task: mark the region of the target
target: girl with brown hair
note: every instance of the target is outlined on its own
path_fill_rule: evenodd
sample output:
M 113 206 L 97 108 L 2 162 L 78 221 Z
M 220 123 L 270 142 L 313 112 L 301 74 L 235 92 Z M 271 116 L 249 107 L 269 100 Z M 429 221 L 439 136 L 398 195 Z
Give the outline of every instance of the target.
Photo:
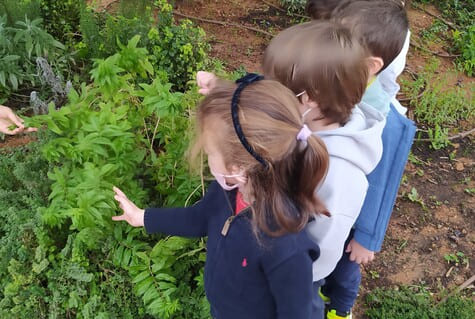
M 124 213 L 112 220 L 124 220 L 136 227 L 144 226 L 147 232 L 190 237 L 208 236 L 205 272 L 205 290 L 211 305 L 211 313 L 214 318 L 260 318 L 312 318 L 315 314 L 312 304 L 315 292 L 312 286 L 312 263 L 319 257 L 319 247 L 308 238 L 304 228 L 315 213 L 329 215 L 315 194 L 315 190 L 325 176 L 328 165 L 328 155 L 323 142 L 304 125 L 298 108 L 299 102 L 292 92 L 277 82 L 266 80 L 256 74 L 250 74 L 234 83 L 218 80 L 199 107 L 197 117 L 198 137 L 192 153 L 197 154 L 200 149 L 207 154 L 210 170 L 216 179 L 209 187 L 205 197 L 191 208 L 157 208 L 139 209 L 118 188 L 114 188 L 115 197 Z

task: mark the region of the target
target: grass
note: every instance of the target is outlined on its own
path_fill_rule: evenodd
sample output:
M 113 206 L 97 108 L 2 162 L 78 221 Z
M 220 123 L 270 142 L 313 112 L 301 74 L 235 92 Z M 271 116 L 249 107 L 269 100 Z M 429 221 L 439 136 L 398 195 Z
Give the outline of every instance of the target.
M 470 319 L 475 318 L 475 302 L 468 297 L 460 296 L 454 296 L 450 297 L 443 303 L 437 304 L 433 294 L 423 287 L 415 286 L 404 287 L 393 289 L 383 289 L 379 288 L 367 295 L 366 300 L 367 308 L 366 315 L 371 319 Z
M 462 120 L 471 123 L 475 120 L 475 86 L 474 82 L 453 85 L 450 78 L 454 72 L 446 72 L 442 74 L 438 73 L 439 66 L 439 62 L 436 58 L 432 58 L 425 67 L 424 70 L 418 73 L 416 80 L 401 80 L 402 86 L 402 90 L 407 97 L 411 99 L 410 103 L 414 110 L 414 114 L 420 130 L 430 139 L 433 149 L 439 149 L 448 146 L 450 143 L 448 139 L 449 133 L 454 133 L 460 130 L 459 125 Z

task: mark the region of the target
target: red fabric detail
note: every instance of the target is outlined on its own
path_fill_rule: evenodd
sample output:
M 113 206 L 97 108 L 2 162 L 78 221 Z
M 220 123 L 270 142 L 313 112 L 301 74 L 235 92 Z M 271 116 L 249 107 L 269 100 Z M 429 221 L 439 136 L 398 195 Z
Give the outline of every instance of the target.
M 247 260 L 245 257 L 242 262 L 242 267 L 247 267 Z
M 247 208 L 249 205 L 248 203 L 244 201 L 242 193 L 241 194 L 238 190 L 236 197 L 236 202 L 235 213 L 236 215 L 240 213 L 243 209 Z

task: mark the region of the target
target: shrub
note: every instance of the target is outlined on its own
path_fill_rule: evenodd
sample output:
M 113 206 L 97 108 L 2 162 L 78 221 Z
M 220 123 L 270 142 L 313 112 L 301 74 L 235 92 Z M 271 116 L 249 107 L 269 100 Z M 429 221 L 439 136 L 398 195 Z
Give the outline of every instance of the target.
M 449 319 L 453 318 L 462 319 L 470 319 L 475 317 L 475 303 L 468 298 L 457 296 L 450 297 L 446 302 L 438 305 L 427 290 L 419 287 L 403 287 L 399 289 L 381 289 L 379 288 L 367 295 L 366 301 L 369 308 L 366 312 L 367 316 L 372 319 L 417 319 L 421 318 L 428 319 Z
M 14 27 L 7 26 L 6 20 L 6 16 L 0 16 L 0 94 L 7 96 L 12 92 L 18 90 L 21 85 L 37 86 L 41 84 L 36 69 L 36 59 L 40 57 L 46 58 L 53 66 L 57 73 L 61 74 L 66 73 L 71 62 L 70 56 L 64 54 L 64 46 L 56 40 L 41 27 L 42 19 L 31 20 L 26 16 L 24 20 L 16 22 Z
M 301 13 L 301 14 L 305 12 L 305 8 L 306 6 L 307 0 L 280 0 L 281 3 L 283 7 L 287 9 L 289 13 Z
M 120 52 L 104 59 L 95 59 L 92 74 L 93 84 L 82 84 L 80 91 L 71 90 L 68 104 L 56 111 L 51 104 L 49 114 L 30 119 L 27 124 L 46 125 L 53 136 L 42 148 L 42 154 L 49 164 L 48 177 L 51 182 L 51 190 L 48 204 L 39 210 L 39 219 L 51 235 L 45 250 L 36 250 L 37 258 L 34 264 L 39 274 L 51 269 L 50 277 L 45 278 L 49 292 L 55 292 L 46 307 L 54 307 L 61 318 L 66 311 L 86 317 L 95 314 L 116 316 L 112 307 L 126 298 L 130 316 L 148 314 L 162 318 L 178 317 L 202 318 L 207 309 L 200 272 L 204 259 L 204 242 L 174 237 L 162 238 L 155 244 L 156 237 L 144 236 L 144 231 L 121 223 L 112 223 L 111 218 L 117 211 L 111 185 L 120 186 L 138 205 L 191 203 L 199 197 L 200 178 L 191 174 L 183 158 L 189 139 L 190 123 L 190 104 L 196 102 L 196 93 L 170 92 L 171 84 L 162 81 L 167 79 L 162 73 L 148 85 L 140 77 L 153 74 L 146 49 L 135 47 L 140 40 L 137 35 L 126 45 L 120 45 Z M 131 290 L 112 293 L 112 289 L 122 281 L 126 288 Z M 154 180 L 159 180 L 158 191 L 167 190 L 161 194 L 143 190 L 153 188 Z M 176 197 L 169 195 L 167 186 L 174 187 Z M 17 291 L 12 289 L 11 296 L 17 298 Z M 39 279 L 33 272 L 31 282 Z M 153 172 L 160 166 L 160 174 Z M 136 297 L 131 298 L 128 294 L 132 292 Z M 137 297 L 143 306 L 137 305 Z
M 158 12 L 157 22 L 150 18 L 152 16 L 150 7 L 145 7 L 145 15 L 137 12 L 126 11 L 128 16 L 97 13 L 92 7 L 83 7 L 81 14 L 81 30 L 83 34 L 83 41 L 77 45 L 84 57 L 102 58 L 114 54 L 119 48 L 119 43 L 126 43 L 135 35 L 140 35 L 139 45 L 147 48 L 151 55 L 150 60 L 155 70 L 161 70 L 167 73 L 169 81 L 173 84 L 173 89 L 182 91 L 186 89 L 188 83 L 193 77 L 197 70 L 202 69 L 206 60 L 206 53 L 209 47 L 204 38 L 204 31 L 200 28 L 196 27 L 188 20 L 184 20 L 176 26 L 172 12 L 172 8 L 166 0 L 160 0 L 155 2 Z

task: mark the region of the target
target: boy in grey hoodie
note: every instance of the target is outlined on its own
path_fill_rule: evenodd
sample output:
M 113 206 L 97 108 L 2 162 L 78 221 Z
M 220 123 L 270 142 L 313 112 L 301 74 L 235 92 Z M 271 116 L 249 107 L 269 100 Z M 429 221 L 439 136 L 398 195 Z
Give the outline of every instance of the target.
M 315 282 L 322 280 L 331 273 L 342 256 L 345 242 L 359 214 L 365 198 L 368 185 L 366 177 L 377 165 L 382 155 L 382 146 L 381 135 L 386 121 L 382 114 L 364 103 L 360 102 L 369 81 L 368 54 L 348 29 L 339 24 L 328 21 L 314 21 L 292 27 L 280 33 L 273 39 L 265 52 L 263 66 L 265 75 L 282 83 L 288 87 L 301 98 L 303 115 L 310 129 L 324 141 L 330 156 L 330 163 L 327 176 L 317 193 L 324 203 L 331 215 L 330 217 L 318 217 L 306 227 L 310 235 L 319 245 L 321 253 L 320 258 L 314 262 L 313 273 Z

